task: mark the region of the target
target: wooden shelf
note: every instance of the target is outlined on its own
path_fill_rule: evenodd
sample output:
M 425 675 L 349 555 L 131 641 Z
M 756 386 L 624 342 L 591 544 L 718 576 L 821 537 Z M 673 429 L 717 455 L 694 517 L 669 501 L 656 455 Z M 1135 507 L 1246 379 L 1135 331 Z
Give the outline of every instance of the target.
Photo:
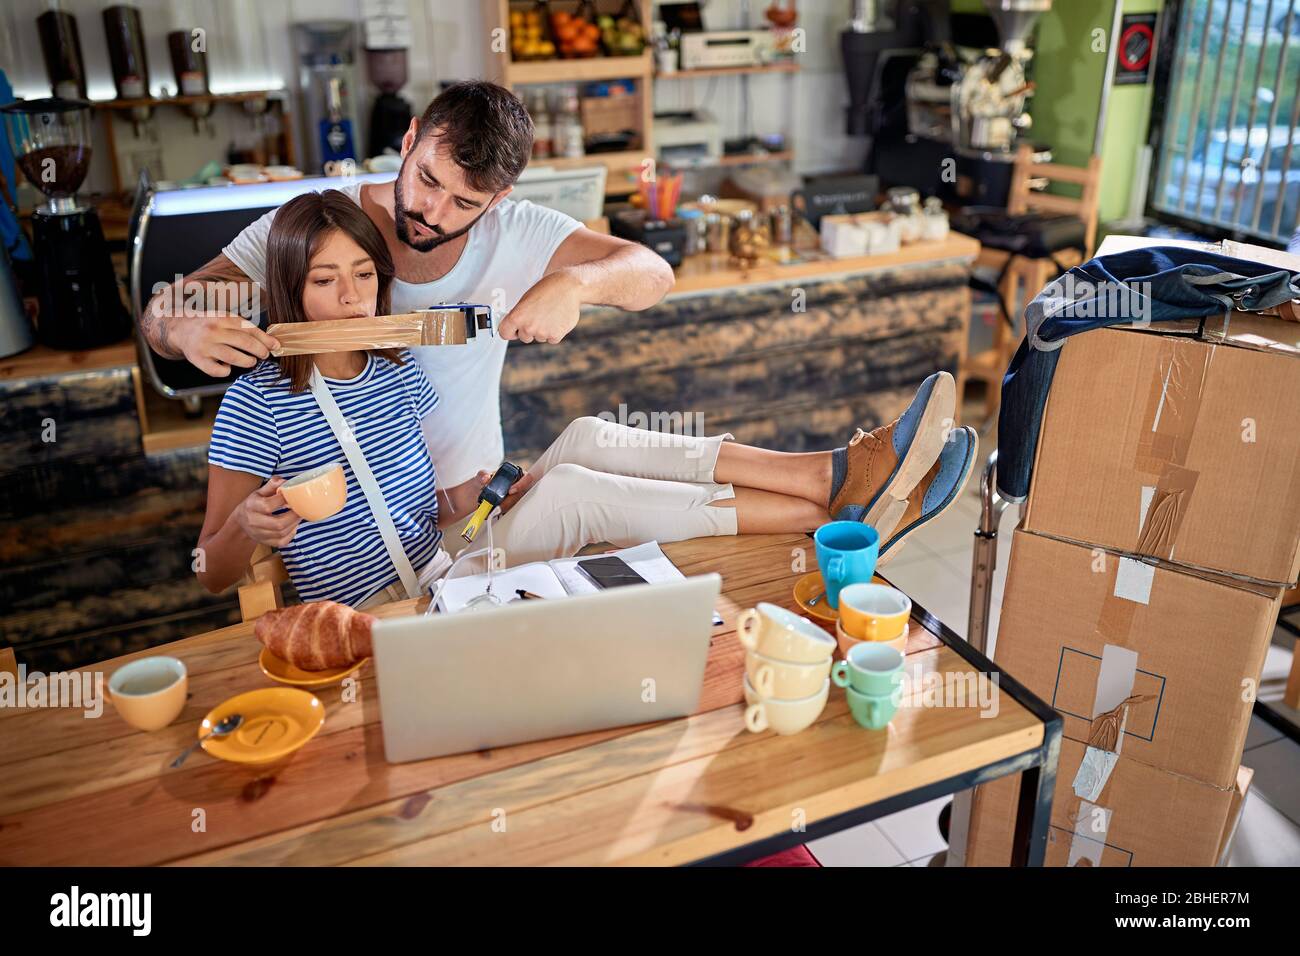
M 127 110 L 141 107 L 182 106 L 206 102 L 240 102 L 263 98 L 270 100 L 284 96 L 285 90 L 265 90 L 218 94 L 181 95 L 169 97 L 153 97 L 92 101 L 92 109 Z
M 506 60 L 502 65 L 507 86 L 531 84 L 568 83 L 645 77 L 649 75 L 651 67 L 651 52 L 647 50 L 639 56 L 576 58 L 526 62 Z
M 579 157 L 561 157 L 530 160 L 529 165 L 567 169 L 603 165 L 612 170 L 638 166 L 648 155 L 641 150 L 632 150 L 589 154 Z
M 750 165 L 791 161 L 795 158 L 793 150 L 780 151 L 762 154 L 750 153 L 725 156 L 715 160 L 709 159 L 696 162 L 682 162 L 660 161 L 661 165 L 668 168 L 685 170 L 690 169 L 704 169 L 726 167 L 736 167 Z
M 650 154 L 640 150 L 592 154 L 573 158 L 534 159 L 529 163 L 529 167 L 551 167 L 557 169 L 570 169 L 604 165 L 607 170 L 605 195 L 625 195 L 636 190 L 635 187 L 624 182 L 627 173 L 631 171 L 639 171 L 643 162 Z
M 76 372 L 85 372 L 136 364 L 136 351 L 134 338 L 126 338 L 121 343 L 85 350 L 57 350 L 38 343 L 21 353 L 0 359 L 0 381 L 53 376 Z
M 655 73 L 655 79 L 660 80 L 704 78 L 738 75 L 772 73 L 795 73 L 800 71 L 801 67 L 797 61 L 781 62 L 763 65 L 693 69 L 689 70 L 678 70 L 671 73 Z
M 625 195 L 635 188 L 629 184 L 627 172 L 639 169 L 645 158 L 654 156 L 652 104 L 653 52 L 648 48 L 636 56 L 607 56 L 524 62 L 513 61 L 508 52 L 499 52 L 489 58 L 486 72 L 489 78 L 507 87 L 533 84 L 574 83 L 627 79 L 635 81 L 635 95 L 639 100 L 638 121 L 635 125 L 639 145 L 636 149 L 570 158 L 533 160 L 531 166 L 550 166 L 561 169 L 602 164 L 608 169 L 606 195 Z M 509 23 L 510 0 L 490 0 L 481 4 L 484 27 L 488 35 Z M 636 0 L 641 23 L 648 24 L 652 21 L 653 0 Z

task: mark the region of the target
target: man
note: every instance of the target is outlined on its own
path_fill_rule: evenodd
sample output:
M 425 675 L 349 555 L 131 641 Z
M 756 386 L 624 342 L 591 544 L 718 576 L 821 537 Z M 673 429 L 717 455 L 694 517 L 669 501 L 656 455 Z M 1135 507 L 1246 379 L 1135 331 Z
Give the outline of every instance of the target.
M 493 305 L 499 337 L 462 348 L 416 348 L 412 351 L 442 397 L 438 409 L 423 421 L 441 486 L 460 485 L 483 469 L 493 471 L 504 457 L 498 389 L 508 340 L 556 343 L 575 327 L 583 304 L 609 305 L 636 312 L 654 305 L 673 287 L 673 272 L 664 260 L 645 247 L 591 231 L 561 212 L 507 198 L 532 153 L 533 125 L 521 101 L 505 88 L 487 82 L 467 81 L 448 87 L 410 127 L 402 140 L 402 165 L 394 183 L 341 182 L 337 187 L 362 208 L 383 234 L 396 264 L 391 307 L 394 315 L 444 303 L 473 302 Z M 161 356 L 186 359 L 209 375 L 222 376 L 235 368 L 250 368 L 278 345 L 273 338 L 235 314 L 177 314 L 168 303 L 184 303 L 197 282 L 213 294 L 208 301 L 223 301 L 231 287 L 251 293 L 253 283 L 262 283 L 272 211 L 245 229 L 216 258 L 149 301 L 140 322 L 145 338 Z

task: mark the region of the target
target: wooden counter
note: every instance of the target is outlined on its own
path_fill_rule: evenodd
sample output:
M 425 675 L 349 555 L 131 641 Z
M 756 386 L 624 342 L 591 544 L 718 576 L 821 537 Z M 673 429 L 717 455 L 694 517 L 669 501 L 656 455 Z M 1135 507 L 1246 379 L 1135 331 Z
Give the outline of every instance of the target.
M 643 313 L 593 307 L 560 347 L 514 343 L 500 381 L 506 450 L 511 460 L 527 466 L 574 417 L 604 414 L 637 426 L 636 414 L 662 417 L 648 427 L 711 435 L 729 432 L 742 442 L 797 452 L 842 446 L 859 426 L 869 428 L 896 418 L 924 377 L 939 368 L 958 374 L 966 345 L 973 241 L 956 235 L 941 243 L 911 245 L 894 255 L 735 270 L 710 257 L 686 262 L 674 294 Z M 0 645 L 13 643 L 19 660 L 35 670 L 65 669 L 231 623 L 239 618 L 234 595 L 212 596 L 199 586 L 190 567 L 206 501 L 206 444 L 218 398 L 205 398 L 200 418 L 186 418 L 181 403 L 164 399 L 142 380 L 132 340 L 104 349 L 72 354 L 39 348 L 0 362 L 0 492 Z
M 675 270 L 676 282 L 666 301 L 682 295 L 731 291 L 743 286 L 777 283 L 801 279 L 821 279 L 910 266 L 922 266 L 951 261 L 973 260 L 980 252 L 979 242 L 955 231 L 942 241 L 911 244 L 894 253 L 843 258 L 814 258 L 791 264 L 765 262 L 750 268 L 735 268 L 726 254 L 705 254 L 689 257 Z M 37 345 L 20 354 L 0 359 L 0 382 L 13 379 L 56 375 L 72 372 L 136 364 L 136 350 L 134 338 L 92 350 L 63 351 Z
M 675 270 L 676 280 L 672 295 L 719 291 L 749 285 L 784 282 L 812 278 L 818 279 L 955 260 L 974 260 L 981 248 L 978 241 L 961 233 L 951 232 L 943 241 L 911 243 L 892 253 L 841 258 L 812 258 L 796 263 L 763 262 L 751 268 L 737 268 L 731 264 L 730 257 L 724 254 L 706 254 L 689 257 Z

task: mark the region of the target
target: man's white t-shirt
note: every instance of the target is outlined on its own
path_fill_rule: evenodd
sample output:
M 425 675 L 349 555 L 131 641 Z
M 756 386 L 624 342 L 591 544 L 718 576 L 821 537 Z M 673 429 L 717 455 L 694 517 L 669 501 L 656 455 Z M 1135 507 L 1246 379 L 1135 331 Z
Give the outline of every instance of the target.
M 526 201 L 506 199 L 481 218 L 467 233 L 467 243 L 454 267 L 444 277 L 430 283 L 408 283 L 395 278 L 391 292 L 391 310 L 394 315 L 458 301 L 492 306 L 494 328 L 540 278 L 558 247 L 581 223 L 563 213 Z M 500 379 L 508 342 L 496 335 L 489 339 L 480 338 L 464 346 L 415 347 L 411 349 L 442 401 L 422 422 L 440 486 L 453 487 L 473 477 L 480 470 L 494 471 L 504 457 L 500 410 Z M 222 252 L 254 281 L 265 284 L 266 242 L 275 210 L 246 227 Z M 361 181 L 336 187 L 360 206 Z

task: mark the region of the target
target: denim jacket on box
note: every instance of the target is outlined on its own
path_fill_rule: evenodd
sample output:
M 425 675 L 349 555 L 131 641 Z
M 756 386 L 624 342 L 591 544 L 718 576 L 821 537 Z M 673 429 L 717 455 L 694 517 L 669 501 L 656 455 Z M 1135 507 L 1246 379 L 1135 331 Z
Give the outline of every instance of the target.
M 1188 248 L 1156 246 L 1094 258 L 1048 284 L 1028 305 L 1025 313 L 1027 333 L 1004 375 L 999 426 L 998 491 L 1008 500 L 1023 501 L 1028 493 L 1041 420 L 1061 347 L 1069 336 L 1103 327 L 1129 325 L 1145 328 L 1152 324 L 1220 315 L 1230 308 L 1261 311 L 1300 297 L 1300 275 L 1277 267 Z

